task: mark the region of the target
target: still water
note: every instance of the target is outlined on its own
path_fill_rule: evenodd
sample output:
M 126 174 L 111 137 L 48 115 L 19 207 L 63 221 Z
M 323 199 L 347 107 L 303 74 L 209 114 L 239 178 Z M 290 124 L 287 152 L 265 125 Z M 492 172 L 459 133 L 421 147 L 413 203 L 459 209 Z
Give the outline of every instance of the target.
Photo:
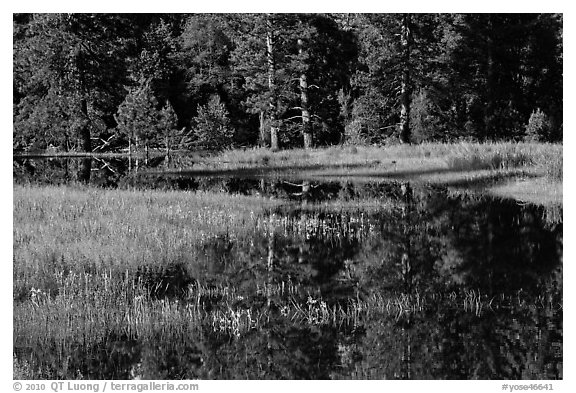
M 563 230 L 562 207 L 546 208 L 519 204 L 514 201 L 462 195 L 442 188 L 398 182 L 358 183 L 350 181 L 319 182 L 296 179 L 237 178 L 233 176 L 214 178 L 161 173 L 162 160 L 138 166 L 123 160 L 60 159 L 46 160 L 18 159 L 14 161 L 14 182 L 42 184 L 87 183 L 95 187 L 141 189 L 207 190 L 226 193 L 257 194 L 286 201 L 257 219 L 249 238 L 238 239 L 233 234 L 206 239 L 201 245 L 204 270 L 192 272 L 178 260 L 161 269 L 139 268 L 136 274 L 154 302 L 169 302 L 184 313 L 192 304 L 204 314 L 203 321 L 192 333 L 143 339 L 136 334 L 109 332 L 101 342 L 82 345 L 62 356 L 55 347 L 31 348 L 15 325 L 14 354 L 48 370 L 50 364 L 66 359 L 67 375 L 46 372 L 45 378 L 131 379 L 192 379 L 559 379 L 563 378 L 562 271 Z

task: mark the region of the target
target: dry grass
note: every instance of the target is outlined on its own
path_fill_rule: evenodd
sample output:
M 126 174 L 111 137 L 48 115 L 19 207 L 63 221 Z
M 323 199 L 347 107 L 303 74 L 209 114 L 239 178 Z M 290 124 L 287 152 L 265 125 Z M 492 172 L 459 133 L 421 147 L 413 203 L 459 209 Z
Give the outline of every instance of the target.
M 527 202 L 546 206 L 563 205 L 563 187 L 562 183 L 552 182 L 545 178 L 529 178 L 527 179 L 519 179 L 510 181 L 501 185 L 494 186 L 489 190 L 491 194 L 504 197 L 513 198 L 523 202 Z
M 56 270 L 73 270 L 77 272 L 93 272 L 111 268 L 134 269 L 140 266 L 158 266 L 178 262 L 186 264 L 194 262 L 199 258 L 198 246 L 222 235 L 247 236 L 255 224 L 258 213 L 279 203 L 273 200 L 257 197 L 208 193 L 106 190 L 89 188 L 14 186 L 14 225 L 13 236 L 14 258 L 14 285 L 15 297 L 20 292 L 26 292 L 32 287 L 49 290 L 52 284 L 46 273 Z
M 192 274 L 205 263 L 215 264 L 205 246 L 215 239 L 226 238 L 232 243 L 248 244 L 258 236 L 266 238 L 272 229 L 301 239 L 310 236 L 337 241 L 344 238 L 358 241 L 382 235 L 362 214 L 334 218 L 333 223 L 326 220 L 327 213 L 340 214 L 345 210 L 396 209 L 395 201 L 361 200 L 337 201 L 315 206 L 305 219 L 281 214 L 269 214 L 270 210 L 279 211 L 282 202 L 257 196 L 228 195 L 223 193 L 107 190 L 87 188 L 23 186 L 17 185 L 14 189 L 14 337 L 17 352 L 13 362 L 15 378 L 52 379 L 83 378 L 76 369 L 69 369 L 69 359 L 73 352 L 87 358 L 108 344 L 112 336 L 152 343 L 157 347 L 202 341 L 206 332 L 239 338 L 270 323 L 271 318 L 280 318 L 283 322 L 309 326 L 365 323 L 373 315 L 396 320 L 416 314 L 437 311 L 440 307 L 453 308 L 479 316 L 496 304 L 507 305 L 512 299 L 493 299 L 479 293 L 467 291 L 444 296 L 435 294 L 375 293 L 353 297 L 339 303 L 329 303 L 318 293 L 310 293 L 309 288 L 295 281 L 259 282 L 248 288 L 239 288 L 224 282 L 219 285 L 208 285 L 197 281 L 187 285 L 180 297 L 157 297 L 137 268 L 144 266 L 159 267 L 176 262 L 182 263 Z M 258 304 L 237 305 L 236 301 L 242 296 L 260 299 L 264 295 L 274 297 L 278 307 L 276 311 Z M 207 298 L 214 299 L 214 309 L 206 309 L 201 301 Z M 257 256 L 247 256 L 248 262 L 263 263 Z M 42 350 L 51 357 L 41 359 Z
M 389 160 L 410 159 L 425 159 L 435 162 L 438 158 L 443 160 L 447 167 L 473 169 L 498 169 L 522 166 L 527 166 L 542 162 L 541 158 L 547 158 L 561 154 L 561 145 L 537 143 L 517 143 L 509 142 L 487 143 L 468 143 L 463 142 L 453 144 L 431 143 L 425 143 L 417 145 L 397 145 L 381 147 L 371 146 L 340 146 L 307 150 L 297 149 L 273 152 L 265 148 L 258 148 L 239 150 L 229 150 L 206 159 L 205 164 L 216 164 L 220 167 L 235 168 L 245 168 L 262 165 L 274 167 L 293 166 L 371 164 L 377 162 L 383 163 Z
M 551 185 L 549 192 L 544 187 L 538 195 L 543 204 L 550 199 L 557 199 L 555 190 L 562 181 L 562 145 L 557 144 L 500 142 L 496 143 L 473 143 L 463 142 L 454 144 L 428 143 L 417 145 L 399 145 L 382 147 L 368 146 L 341 146 L 308 150 L 298 149 L 275 152 L 262 148 L 239 150 L 231 150 L 194 162 L 194 170 L 202 170 L 205 175 L 215 171 L 234 173 L 245 175 L 253 173 L 263 176 L 296 177 L 300 178 L 341 180 L 347 178 L 357 181 L 372 181 L 385 179 L 404 180 L 452 186 L 456 185 L 473 186 L 477 189 L 483 187 L 488 190 L 495 185 L 500 186 L 507 182 L 514 183 L 516 178 L 533 177 L 546 178 Z M 179 163 L 183 169 L 187 168 L 185 160 Z M 515 197 L 511 187 L 508 196 Z M 539 199 L 532 198 L 531 202 L 539 203 Z M 524 197 L 521 192 L 518 199 Z

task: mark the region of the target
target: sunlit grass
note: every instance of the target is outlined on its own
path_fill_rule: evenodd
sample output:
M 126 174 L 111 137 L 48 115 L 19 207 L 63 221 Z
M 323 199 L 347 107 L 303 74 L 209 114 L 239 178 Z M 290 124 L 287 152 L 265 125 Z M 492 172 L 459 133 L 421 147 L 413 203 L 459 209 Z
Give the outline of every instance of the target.
M 271 320 L 308 327 L 313 326 L 361 325 L 375 314 L 393 321 L 449 307 L 479 317 L 494 307 L 508 307 L 513 300 L 510 296 L 494 299 L 470 290 L 450 293 L 425 294 L 396 292 L 359 294 L 331 302 L 296 281 L 289 280 L 269 282 L 261 279 L 243 288 L 223 280 L 216 284 L 202 281 L 202 271 L 215 264 L 215 253 L 209 253 L 213 244 L 248 245 L 256 239 L 269 241 L 274 234 L 301 239 L 313 237 L 333 242 L 358 241 L 379 236 L 378 228 L 361 213 L 372 211 L 401 211 L 403 200 L 392 197 L 324 202 L 317 205 L 295 203 L 302 215 L 281 214 L 287 202 L 258 196 L 245 196 L 203 192 L 108 190 L 85 187 L 26 186 L 16 185 L 14 189 L 14 341 L 19 351 L 14 358 L 14 376 L 22 378 L 83 378 L 77 371 L 68 368 L 70 353 L 90 354 L 109 344 L 112 337 L 151 343 L 157 346 L 202 341 L 205 334 L 224 335 L 226 340 L 233 340 L 269 327 Z M 175 296 L 162 296 L 154 285 L 155 273 L 174 263 L 182 265 L 191 278 Z M 252 255 L 239 249 L 234 249 L 235 263 L 251 262 L 265 266 L 266 262 L 259 253 Z M 52 356 L 46 364 L 38 364 L 36 354 L 41 348 Z M 246 301 L 242 300 L 268 298 L 268 304 Z M 355 277 L 343 277 L 352 283 Z
M 492 142 L 482 143 L 462 142 L 449 144 L 439 143 L 425 143 L 416 145 L 370 146 L 338 146 L 306 150 L 296 149 L 272 152 L 268 149 L 261 148 L 229 150 L 194 162 L 193 170 L 205 170 L 207 175 L 212 171 L 228 171 L 234 173 L 306 178 L 313 179 L 341 179 L 350 178 L 356 181 L 371 181 L 385 179 L 438 184 L 443 185 L 466 184 L 470 186 L 483 187 L 488 191 L 496 184 L 501 185 L 526 176 L 544 178 L 551 184 L 561 184 L 563 175 L 562 144 L 515 142 Z M 545 203 L 554 196 L 545 189 L 539 198 L 530 201 L 536 203 Z M 185 160 L 180 162 L 180 169 L 186 170 L 187 166 Z M 515 194 L 511 188 L 510 197 L 514 198 Z
M 450 144 L 440 143 L 426 143 L 415 145 L 369 146 L 339 146 L 306 150 L 302 149 L 295 149 L 272 152 L 265 148 L 257 148 L 238 150 L 228 150 L 206 159 L 206 163 L 218 164 L 222 167 L 248 167 L 261 165 L 275 167 L 292 166 L 329 165 L 344 165 L 385 163 L 390 160 L 425 159 L 435 163 L 437 158 L 441 158 L 449 168 L 460 169 L 503 169 L 512 167 L 527 166 L 543 163 L 548 158 L 557 156 L 562 153 L 562 146 L 557 144 L 500 142 L 479 143 L 463 142 Z
M 249 236 L 259 214 L 278 203 L 267 198 L 209 193 L 104 190 L 87 188 L 14 186 L 14 243 L 14 292 L 25 291 L 32 287 L 50 290 L 50 280 L 46 273 L 56 270 L 72 270 L 76 272 L 92 272 L 104 269 L 134 269 L 140 266 L 159 266 L 177 262 L 193 266 L 199 256 L 198 246 L 224 234 L 232 236 Z

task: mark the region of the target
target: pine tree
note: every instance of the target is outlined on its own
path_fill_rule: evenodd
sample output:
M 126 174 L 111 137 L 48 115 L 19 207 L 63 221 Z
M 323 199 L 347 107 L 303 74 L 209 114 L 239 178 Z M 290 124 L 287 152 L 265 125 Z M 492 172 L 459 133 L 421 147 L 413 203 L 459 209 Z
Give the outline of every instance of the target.
M 355 100 L 353 113 L 358 117 L 354 119 L 368 135 L 368 139 L 374 142 L 384 142 L 392 138 L 404 142 L 411 142 L 410 123 L 410 110 L 412 93 L 423 87 L 434 89 L 434 70 L 438 68 L 437 55 L 440 51 L 437 30 L 438 19 L 434 15 L 424 14 L 369 14 L 355 16 L 353 25 L 360 44 L 360 63 L 352 79 L 352 88 Z
M 129 70 L 131 82 L 138 84 L 145 80 L 149 80 L 152 88 L 157 96 L 166 99 L 170 94 L 170 79 L 175 72 L 176 66 L 175 62 L 176 58 L 176 43 L 169 25 L 162 19 L 157 23 L 151 24 L 144 32 L 140 50 L 137 56 L 129 59 Z
M 412 89 L 411 76 L 412 78 L 411 60 L 412 38 L 412 18 L 410 14 L 403 14 L 402 19 L 400 32 L 401 40 L 401 95 L 400 99 L 401 105 L 400 118 L 400 122 L 399 126 L 400 130 L 400 140 L 404 143 L 409 143 L 411 138 L 410 121 L 410 110 Z
M 233 138 L 234 133 L 230 123 L 228 111 L 218 95 L 213 95 L 207 104 L 198 106 L 198 115 L 192 120 L 193 145 L 210 150 L 222 150 L 232 146 Z
M 161 113 L 157 109 L 158 103 L 152 91 L 149 79 L 139 86 L 131 89 L 125 98 L 124 102 L 119 106 L 117 115 L 115 117 L 118 124 L 117 128 L 120 133 L 128 138 L 130 147 L 133 141 L 137 150 L 141 142 L 143 143 L 148 157 L 148 149 L 151 142 L 158 137 L 159 129 L 161 125 Z
M 527 141 L 533 142 L 544 141 L 549 141 L 552 127 L 551 126 L 551 122 L 548 116 L 542 111 L 542 110 L 538 109 L 532 113 L 526 126 L 524 138 Z
M 218 95 L 227 112 L 228 127 L 234 130 L 232 142 L 241 145 L 269 145 L 274 138 L 282 148 L 340 143 L 345 133 L 367 143 L 385 143 L 389 141 L 448 140 L 464 137 L 483 139 L 522 139 L 535 107 L 547 115 L 549 125 L 546 140 L 557 141 L 562 139 L 563 105 L 563 24 L 562 14 L 276 14 L 120 15 L 108 14 L 15 14 L 13 36 L 14 145 L 20 147 L 56 145 L 68 149 L 91 150 L 94 136 L 109 138 L 114 130 L 123 130 L 132 142 L 152 142 L 160 131 L 165 140 L 164 130 L 146 131 L 161 120 L 153 119 L 137 128 L 115 122 L 114 113 L 121 119 L 130 106 L 155 107 L 154 116 L 160 116 L 155 98 L 164 103 L 168 100 L 182 128 L 198 116 L 198 107 L 207 108 L 213 95 Z M 137 102 L 137 92 L 149 83 L 149 102 Z M 277 132 L 277 138 L 270 137 L 270 130 Z
M 33 14 L 15 32 L 14 59 L 14 74 L 18 100 L 15 110 L 15 131 L 24 134 L 31 130 L 50 141 L 78 138 L 82 150 L 91 151 L 91 135 L 94 130 L 103 131 L 109 123 L 123 92 L 117 85 L 122 85 L 126 74 L 121 59 L 125 57 L 127 40 L 132 30 L 126 16 L 97 14 Z M 53 133 L 65 136 L 58 139 Z
M 270 14 L 244 14 L 231 16 L 226 22 L 230 30 L 234 45 L 234 49 L 231 53 L 230 59 L 233 73 L 239 79 L 245 93 L 244 104 L 249 113 L 260 118 L 261 135 L 259 143 L 263 145 L 265 140 L 275 144 L 274 148 L 278 148 L 278 131 L 281 127 L 281 118 L 286 108 L 281 106 L 283 95 L 286 91 L 285 87 L 287 75 L 283 68 L 285 62 L 283 50 L 279 45 L 279 41 L 282 30 L 281 22 L 285 16 Z M 276 132 L 276 142 L 272 141 L 272 136 Z
M 255 114 L 266 113 L 260 117 L 261 130 L 267 125 L 272 125 L 272 114 L 282 131 L 278 136 L 284 146 L 312 146 L 312 132 L 318 144 L 339 142 L 343 129 L 339 113 L 338 91 L 344 87 L 349 90 L 350 72 L 356 59 L 357 51 L 352 32 L 342 30 L 330 15 L 308 14 L 270 15 L 247 15 L 231 20 L 238 26 L 233 37 L 236 45 L 231 57 L 234 72 L 242 77 L 247 97 L 245 103 L 249 111 Z M 267 43 L 272 43 L 273 56 L 268 56 L 271 52 Z M 274 78 L 270 78 L 272 66 L 274 70 Z
M 160 113 L 160 118 L 158 127 L 160 131 L 164 136 L 167 155 L 169 155 L 173 141 L 172 140 L 175 135 L 175 129 L 178 123 L 178 119 L 176 114 L 172 106 L 167 99 L 166 102 Z
M 476 137 L 483 139 L 515 138 L 521 136 L 534 108 L 540 108 L 551 115 L 553 135 L 558 133 L 561 126 L 562 68 L 562 47 L 561 16 L 552 14 L 469 14 L 459 16 L 455 31 L 458 37 L 452 50 L 449 66 L 452 72 L 445 72 L 446 85 L 467 99 L 462 106 L 465 121 L 472 125 Z

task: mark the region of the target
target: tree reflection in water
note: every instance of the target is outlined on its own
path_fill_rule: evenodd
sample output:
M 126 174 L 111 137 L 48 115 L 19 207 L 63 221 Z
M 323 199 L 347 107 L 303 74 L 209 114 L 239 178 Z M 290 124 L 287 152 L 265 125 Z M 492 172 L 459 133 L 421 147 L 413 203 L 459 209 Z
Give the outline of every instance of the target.
M 562 212 L 490 198 L 453 194 L 444 189 L 393 182 L 358 184 L 346 182 L 319 183 L 290 180 L 193 178 L 139 175 L 129 171 L 129 165 L 118 161 L 107 166 L 115 168 L 92 171 L 84 160 L 76 172 L 75 163 L 56 161 L 46 169 L 29 162 L 14 163 L 15 181 L 47 182 L 49 177 L 65 184 L 68 179 L 115 187 L 170 188 L 266 195 L 286 199 L 286 204 L 260 218 L 248 237 L 224 236 L 210 238 L 197 246 L 203 251 L 195 266 L 173 265 L 160 272 L 139 271 L 150 289 L 167 282 L 180 292 L 156 292 L 155 301 L 178 297 L 177 313 L 196 307 L 203 323 L 187 325 L 185 331 L 161 329 L 156 337 L 141 338 L 110 332 L 104 341 L 78 348 L 68 358 L 70 373 L 61 377 L 174 379 L 178 378 L 395 379 L 562 379 Z M 54 364 L 54 351 L 45 350 L 24 355 L 39 364 Z M 15 344 L 15 352 L 22 355 L 27 351 Z

